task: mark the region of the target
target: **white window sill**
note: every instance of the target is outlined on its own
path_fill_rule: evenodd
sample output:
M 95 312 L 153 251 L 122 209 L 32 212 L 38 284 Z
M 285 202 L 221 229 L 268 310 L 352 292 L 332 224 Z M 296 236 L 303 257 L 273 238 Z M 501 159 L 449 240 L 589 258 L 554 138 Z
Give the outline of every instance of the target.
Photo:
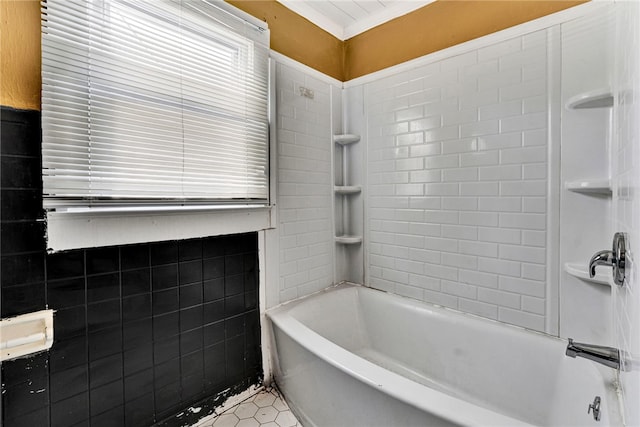
M 47 217 L 47 246 L 49 250 L 56 251 L 94 247 L 109 246 L 172 240 L 177 240 L 256 231 L 272 228 L 272 224 L 276 223 L 271 214 L 276 210 L 268 206 L 236 206 L 221 207 L 195 206 L 184 208 L 167 207 L 129 208 L 96 208 L 70 209 L 60 212 L 48 212 Z

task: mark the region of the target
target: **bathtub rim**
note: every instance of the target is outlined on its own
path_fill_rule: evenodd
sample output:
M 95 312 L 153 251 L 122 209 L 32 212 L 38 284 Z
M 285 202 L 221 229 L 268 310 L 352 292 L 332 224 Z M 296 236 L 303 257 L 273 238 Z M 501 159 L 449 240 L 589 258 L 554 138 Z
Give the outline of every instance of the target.
M 400 401 L 441 418 L 466 426 L 478 426 L 533 427 L 534 425 L 485 408 L 433 389 L 404 377 L 375 364 L 343 348 L 318 334 L 291 315 L 290 311 L 295 307 L 315 297 L 331 292 L 349 289 L 384 292 L 387 296 L 400 298 L 410 304 L 425 305 L 437 310 L 443 309 L 453 314 L 466 316 L 467 313 L 393 294 L 358 284 L 344 282 L 307 296 L 283 304 L 266 311 L 267 318 L 279 329 L 295 342 L 325 362 L 359 381 Z M 470 314 L 473 318 L 507 327 L 513 326 Z M 551 338 L 559 338 L 515 326 L 518 330 L 541 335 Z M 322 348 L 323 352 L 317 352 L 317 348 Z

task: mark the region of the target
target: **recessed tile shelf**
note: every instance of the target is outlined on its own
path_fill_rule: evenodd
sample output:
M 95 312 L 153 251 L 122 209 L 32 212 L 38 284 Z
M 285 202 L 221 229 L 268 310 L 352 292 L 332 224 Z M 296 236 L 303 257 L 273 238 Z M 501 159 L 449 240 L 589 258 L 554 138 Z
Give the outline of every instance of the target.
M 336 236 L 335 239 L 336 243 L 347 245 L 351 245 L 358 244 L 362 243 L 362 236 L 356 236 L 345 235 L 341 236 Z
M 610 268 L 604 268 L 600 265 L 599 270 L 596 270 L 596 274 L 594 278 L 589 277 L 588 267 L 586 264 L 576 263 L 564 263 L 564 271 L 573 276 L 585 281 L 605 285 L 610 285 L 609 280 L 611 276 L 611 272 Z
M 593 194 L 610 195 L 612 194 L 611 184 L 609 179 L 594 179 L 592 180 L 583 180 L 571 181 L 565 182 L 565 189 L 573 192 Z
M 581 109 L 604 108 L 613 107 L 613 96 L 609 88 L 602 88 L 595 90 L 584 92 L 574 96 L 567 101 L 566 106 L 567 109 Z
M 337 134 L 333 136 L 333 138 L 334 142 L 341 145 L 346 145 L 358 142 L 360 139 L 360 135 L 350 134 Z
M 334 190 L 336 194 L 356 194 L 361 192 L 361 186 L 336 186 L 335 185 Z

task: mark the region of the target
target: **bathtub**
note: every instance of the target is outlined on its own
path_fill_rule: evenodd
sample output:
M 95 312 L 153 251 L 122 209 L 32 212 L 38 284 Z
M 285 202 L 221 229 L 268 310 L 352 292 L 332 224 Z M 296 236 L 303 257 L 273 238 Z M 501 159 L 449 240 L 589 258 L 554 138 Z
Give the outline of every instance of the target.
M 564 355 L 566 341 L 512 326 L 355 285 L 341 285 L 312 296 L 272 309 L 267 313 L 271 323 L 275 352 L 274 379 L 303 426 L 605 426 L 621 425 L 615 383 L 616 371 L 583 359 L 571 359 Z M 601 420 L 597 423 L 586 409 L 596 395 L 601 397 Z

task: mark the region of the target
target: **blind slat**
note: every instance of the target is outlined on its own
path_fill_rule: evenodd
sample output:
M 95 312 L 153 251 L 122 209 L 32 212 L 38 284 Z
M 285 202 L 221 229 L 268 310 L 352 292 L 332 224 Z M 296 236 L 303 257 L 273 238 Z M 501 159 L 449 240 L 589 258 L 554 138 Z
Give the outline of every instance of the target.
M 266 202 L 268 195 L 268 32 L 258 31 L 252 24 L 241 21 L 206 0 L 47 0 L 42 6 L 42 82 L 43 184 L 47 207 L 78 205 L 86 206 L 107 200 L 122 204 L 130 200 L 156 200 L 232 202 L 240 199 Z

